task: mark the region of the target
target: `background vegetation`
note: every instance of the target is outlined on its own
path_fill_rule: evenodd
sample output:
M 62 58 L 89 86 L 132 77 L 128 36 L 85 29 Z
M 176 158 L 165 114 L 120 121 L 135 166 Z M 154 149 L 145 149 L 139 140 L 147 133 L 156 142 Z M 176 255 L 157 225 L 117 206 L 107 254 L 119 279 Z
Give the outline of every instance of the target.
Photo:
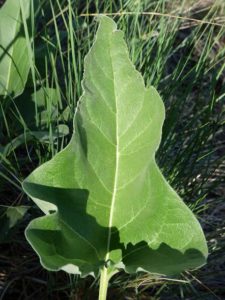
M 29 221 L 41 213 L 22 191 L 21 182 L 34 168 L 48 160 L 68 143 L 72 130 L 72 120 L 77 101 L 82 92 L 81 87 L 84 57 L 91 45 L 97 26 L 93 14 L 103 13 L 112 14 L 120 29 L 124 30 L 131 58 L 138 70 L 143 74 L 146 84 L 155 86 L 163 98 L 166 108 L 166 119 L 163 130 L 163 139 L 157 155 L 157 160 L 166 177 L 198 217 L 206 235 L 210 253 L 207 265 L 199 270 L 183 273 L 178 279 L 158 278 L 145 274 L 129 275 L 122 273 L 112 279 L 108 299 L 225 299 L 225 217 L 225 129 L 225 4 L 223 0 L 213 1 L 151 0 L 107 0 L 103 1 L 93 0 L 33 0 L 31 17 L 28 21 L 23 20 L 23 30 L 29 49 L 27 59 L 30 65 L 30 72 L 23 92 L 17 97 L 10 93 L 0 96 L 0 202 L 1 206 L 0 211 L 0 299 L 95 299 L 98 282 L 89 277 L 82 281 L 78 276 L 70 276 L 63 272 L 53 273 L 45 271 L 40 265 L 38 258 L 24 238 L 24 229 Z

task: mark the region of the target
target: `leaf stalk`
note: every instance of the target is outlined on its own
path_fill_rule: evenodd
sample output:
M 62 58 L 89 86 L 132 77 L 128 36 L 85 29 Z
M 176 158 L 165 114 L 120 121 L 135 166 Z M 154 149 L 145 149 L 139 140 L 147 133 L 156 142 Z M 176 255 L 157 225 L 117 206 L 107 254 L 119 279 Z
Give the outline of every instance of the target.
M 101 269 L 100 278 L 100 283 L 99 292 L 99 296 L 98 300 L 106 300 L 107 298 L 107 293 L 108 285 L 110 277 L 108 273 L 108 269 L 104 266 L 102 270 Z

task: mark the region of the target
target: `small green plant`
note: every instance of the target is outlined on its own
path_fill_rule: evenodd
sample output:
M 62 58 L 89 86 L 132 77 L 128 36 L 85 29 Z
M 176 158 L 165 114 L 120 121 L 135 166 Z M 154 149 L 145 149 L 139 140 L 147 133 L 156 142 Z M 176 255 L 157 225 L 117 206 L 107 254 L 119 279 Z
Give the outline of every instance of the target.
M 194 215 L 165 180 L 155 161 L 155 153 L 159 145 L 164 117 L 164 104 L 154 87 L 146 88 L 142 77 L 135 69 L 129 58 L 127 47 L 123 39 L 123 33 L 116 29 L 116 25 L 110 18 L 101 16 L 99 27 L 94 44 L 85 59 L 83 86 L 83 94 L 78 103 L 74 119 L 74 133 L 68 146 L 49 161 L 38 168 L 23 182 L 23 188 L 46 215 L 33 220 L 26 229 L 26 237 L 39 256 L 42 264 L 46 269 L 54 271 L 63 270 L 69 273 L 79 274 L 83 277 L 89 275 L 100 276 L 99 300 L 106 300 L 109 279 L 121 270 L 131 273 L 142 271 L 172 276 L 185 270 L 198 267 L 204 264 L 207 257 L 207 247 L 203 232 Z
M 16 226 L 23 218 L 26 214 L 29 208 L 30 207 L 24 206 L 6 206 L 0 205 L 0 243 L 5 242 L 9 242 L 10 240 L 11 234 Z

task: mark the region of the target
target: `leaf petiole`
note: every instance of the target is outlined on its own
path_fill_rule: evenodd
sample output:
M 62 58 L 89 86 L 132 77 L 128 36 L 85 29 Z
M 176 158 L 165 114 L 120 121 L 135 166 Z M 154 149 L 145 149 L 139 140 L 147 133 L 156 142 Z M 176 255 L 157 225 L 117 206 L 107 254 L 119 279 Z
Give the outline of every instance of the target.
M 107 293 L 109 280 L 110 280 L 112 276 L 119 272 L 120 271 L 116 269 L 116 270 L 110 272 L 110 268 L 106 266 L 104 266 L 100 272 L 100 277 L 99 292 L 99 296 L 98 300 L 106 300 L 107 298 Z
M 107 294 L 108 285 L 109 279 L 110 277 L 108 273 L 108 269 L 104 266 L 100 273 L 100 281 L 99 294 L 99 298 L 97 299 L 102 300 L 106 300 Z

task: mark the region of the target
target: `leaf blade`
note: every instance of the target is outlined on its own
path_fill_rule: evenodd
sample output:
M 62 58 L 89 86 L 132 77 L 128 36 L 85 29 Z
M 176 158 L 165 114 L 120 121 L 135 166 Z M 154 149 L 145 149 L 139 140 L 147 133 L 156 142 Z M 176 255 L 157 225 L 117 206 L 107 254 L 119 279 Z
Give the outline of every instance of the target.
M 81 235 L 91 242 L 100 254 L 93 266 L 96 274 L 96 266 L 101 267 L 110 260 L 115 267 L 122 267 L 129 272 L 136 270 L 128 258 L 134 258 L 134 253 L 139 254 L 136 260 L 145 271 L 152 271 L 147 262 L 144 266 L 139 250 L 139 244 L 144 243 L 149 255 L 153 252 L 159 255 L 163 245 L 165 244 L 172 258 L 177 257 L 183 267 L 201 264 L 207 255 L 207 249 L 203 233 L 198 222 L 173 189 L 169 186 L 155 163 L 155 153 L 160 143 L 162 126 L 165 115 L 163 102 L 154 88 L 145 88 L 143 79 L 131 63 L 121 31 L 116 30 L 116 25 L 112 20 L 106 17 L 101 17 L 99 28 L 93 45 L 85 60 L 83 87 L 84 92 L 77 107 L 74 120 L 74 134 L 68 146 L 50 161 L 40 167 L 30 175 L 24 184 L 24 189 L 47 215 L 50 209 L 57 209 L 57 212 L 66 223 L 70 222 L 71 226 Z M 76 196 L 70 198 L 71 204 L 67 200 L 68 196 L 67 189 L 88 190 L 88 197 L 81 202 L 76 200 Z M 37 186 L 29 190 L 29 183 L 41 185 L 43 190 L 47 187 L 63 189 L 61 199 L 56 191 L 50 197 L 48 193 L 37 193 Z M 155 270 L 169 274 L 178 270 L 176 266 L 167 268 L 156 262 Z M 197 251 L 198 260 L 184 254 L 192 248 Z M 64 213 L 62 217 L 62 203 L 65 203 Z M 92 218 L 90 224 L 86 218 Z M 175 230 L 179 240 L 174 234 Z M 77 223 L 76 218 L 81 222 Z

